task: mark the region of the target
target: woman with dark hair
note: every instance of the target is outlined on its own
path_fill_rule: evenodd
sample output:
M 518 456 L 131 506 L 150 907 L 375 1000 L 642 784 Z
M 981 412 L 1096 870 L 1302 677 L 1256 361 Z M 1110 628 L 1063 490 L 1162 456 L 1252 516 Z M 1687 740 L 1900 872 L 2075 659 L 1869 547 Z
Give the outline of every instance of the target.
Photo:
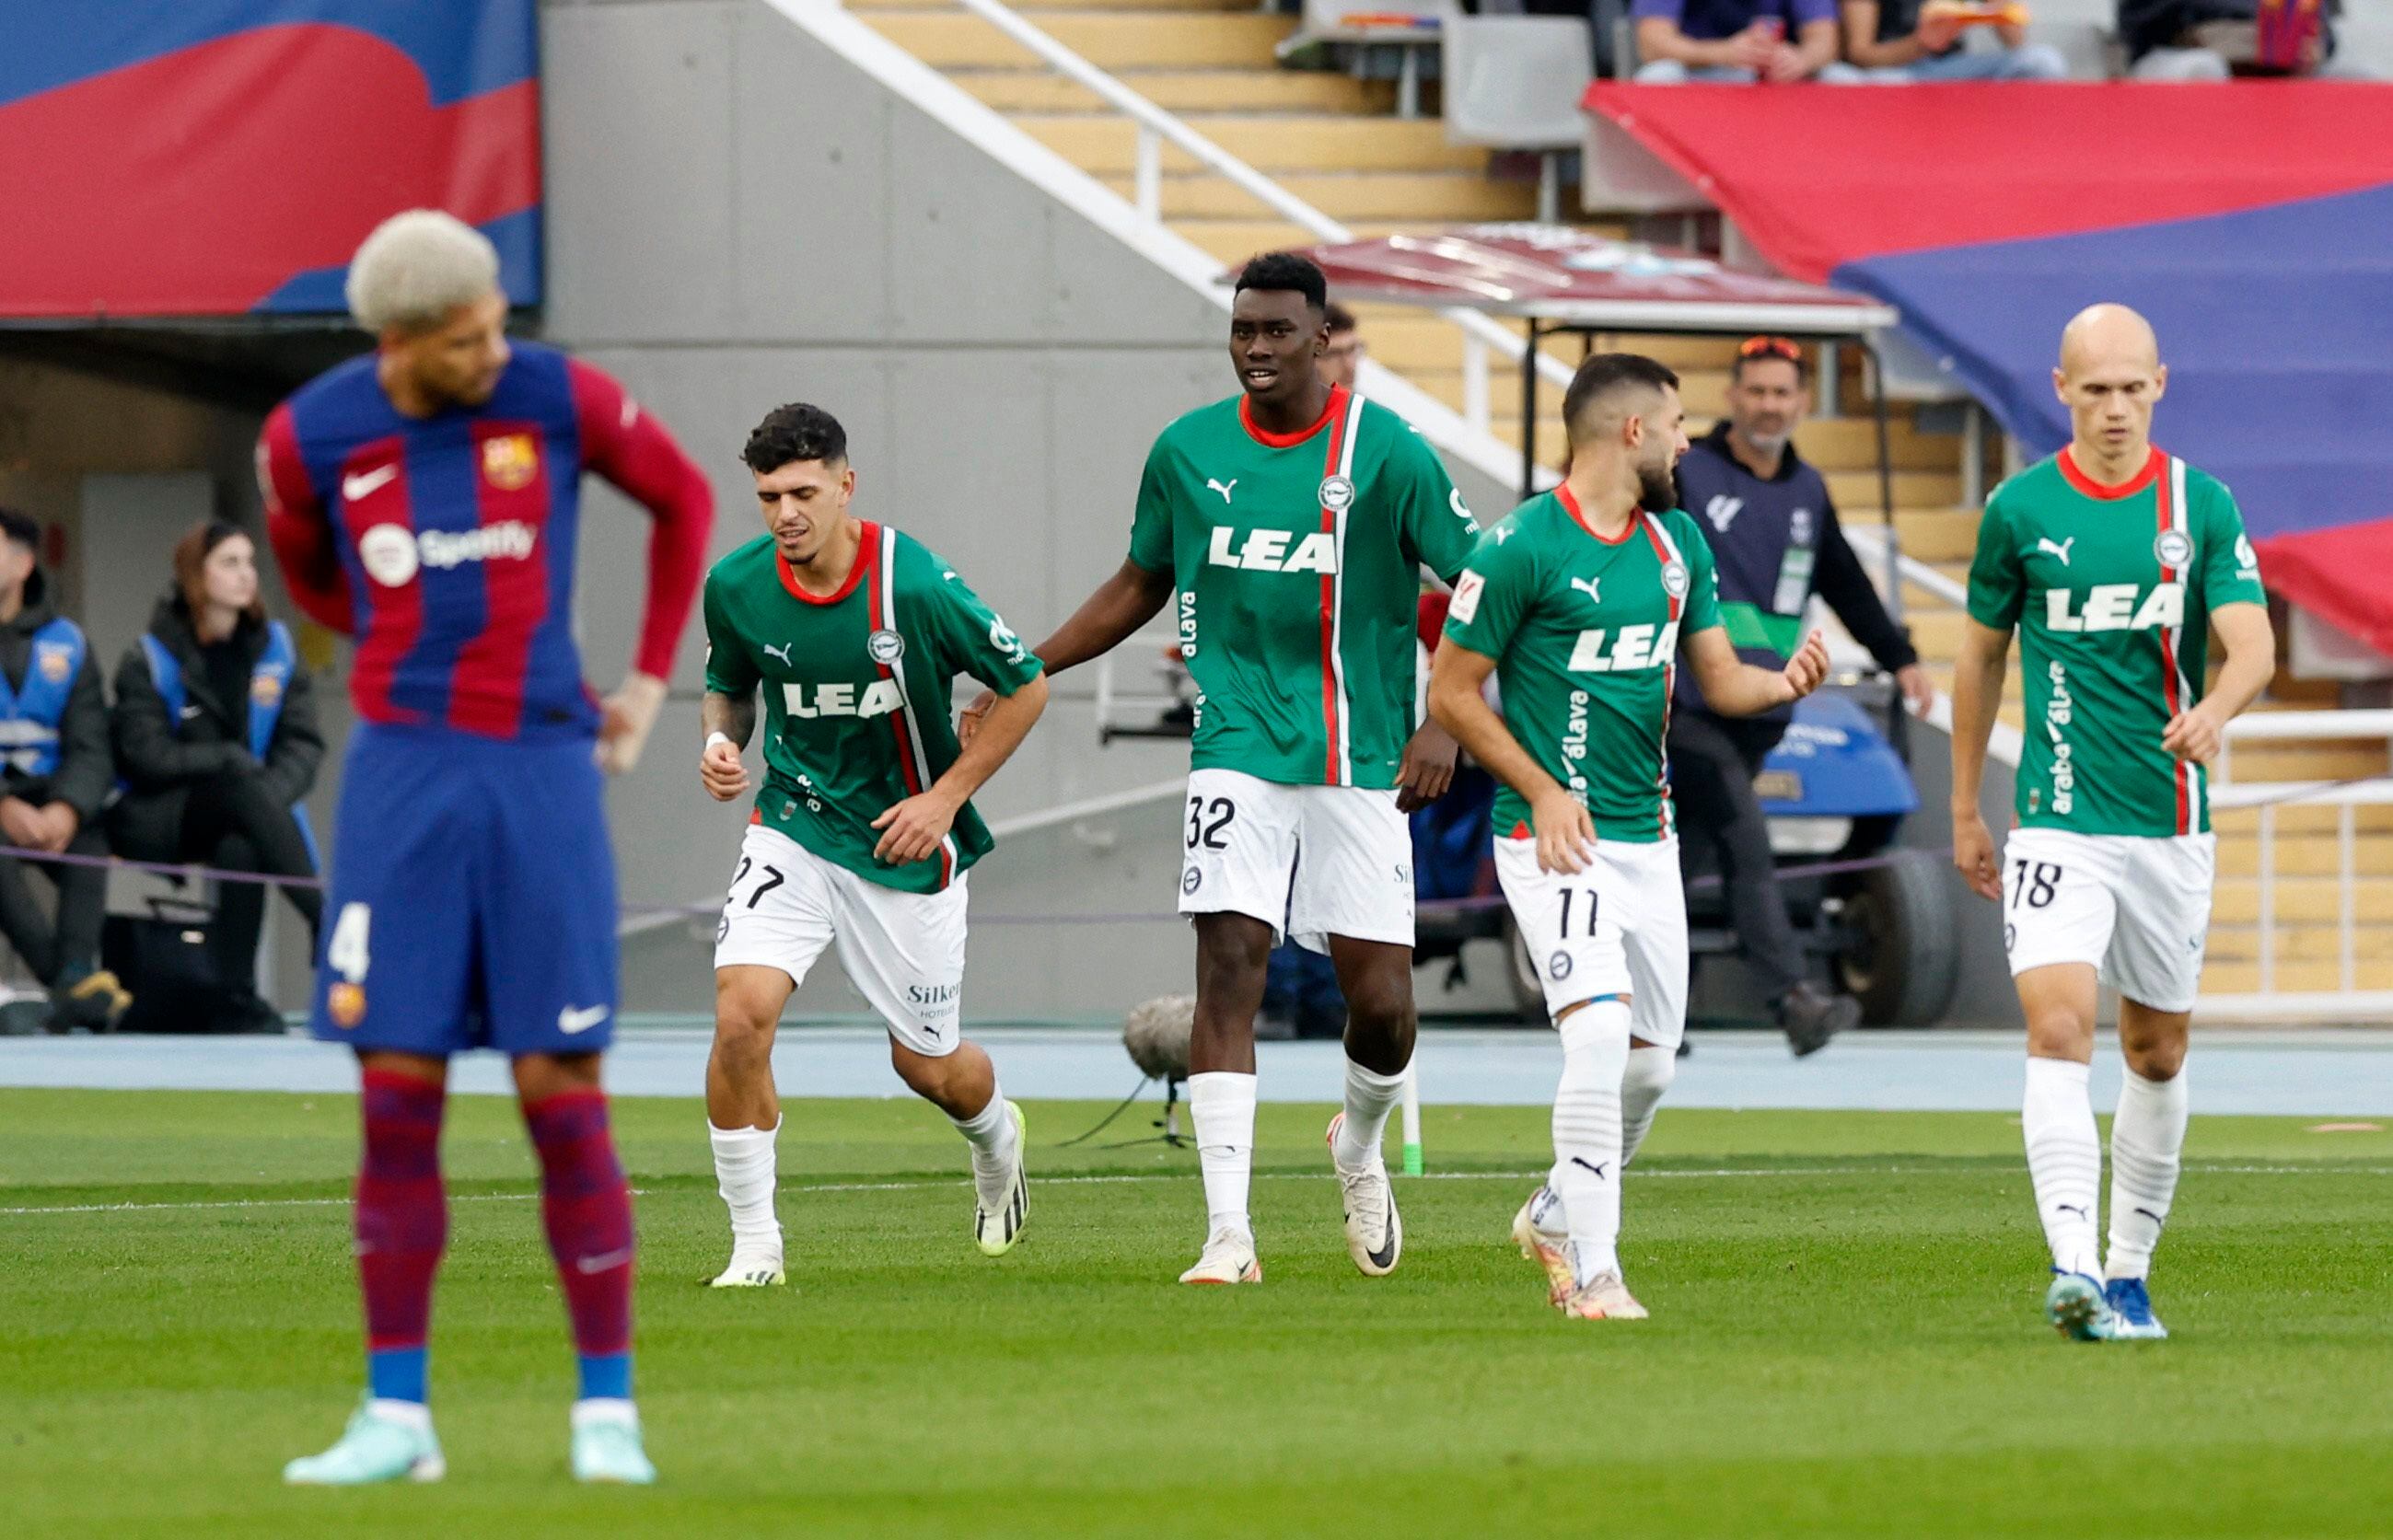
M 260 601 L 255 542 L 236 526 L 213 521 L 194 528 L 174 548 L 174 584 L 157 605 L 149 630 L 125 654 L 116 673 L 111 729 L 118 768 L 129 788 L 111 817 L 113 849 L 130 859 L 203 863 L 225 869 L 304 878 L 316 870 L 313 839 L 299 803 L 313 784 L 323 750 L 313 706 L 311 683 L 284 624 L 268 619 Z M 280 1028 L 280 1017 L 250 987 L 265 902 L 265 884 L 222 882 L 209 944 L 218 980 L 231 991 L 245 1024 L 263 1031 Z M 312 887 L 281 889 L 314 933 L 320 920 L 321 896 Z

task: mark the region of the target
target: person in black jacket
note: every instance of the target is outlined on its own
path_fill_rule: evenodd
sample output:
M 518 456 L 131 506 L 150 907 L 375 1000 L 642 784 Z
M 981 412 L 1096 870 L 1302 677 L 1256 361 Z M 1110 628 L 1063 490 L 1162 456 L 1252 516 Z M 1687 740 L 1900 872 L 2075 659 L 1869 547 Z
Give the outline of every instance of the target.
M 86 640 L 76 623 L 59 615 L 46 597 L 46 580 L 38 564 L 39 525 L 22 513 L 0 507 L 0 843 L 26 851 L 96 858 L 108 853 L 96 818 L 113 785 L 106 705 Z M 105 871 L 96 867 L 54 864 L 0 855 L 0 931 L 52 995 L 54 1030 L 79 1025 L 105 1031 L 130 1002 L 112 975 L 95 971 L 105 897 Z M 24 876 L 26 866 L 36 866 L 58 888 L 56 920 L 43 911 Z
M 300 803 L 312 786 L 323 753 L 309 679 L 285 626 L 264 614 L 253 540 L 235 526 L 214 521 L 192 529 L 174 548 L 174 585 L 159 602 L 147 633 L 124 655 L 116 674 L 112 725 L 116 759 L 129 789 L 111 817 L 117 854 L 135 859 L 201 863 L 229 870 L 307 878 L 317 869 L 313 843 Z M 221 882 L 209 946 L 219 982 L 235 992 L 250 1026 L 279 1028 L 280 1017 L 249 989 L 265 904 L 264 883 Z M 316 933 L 322 898 L 313 887 L 284 886 L 281 891 Z
M 1678 466 L 1681 505 L 1697 519 L 1714 554 L 1722 620 L 1743 660 L 1777 668 L 1800 642 L 1803 612 L 1815 590 L 1861 644 L 1891 673 L 1912 710 L 1925 712 L 1934 695 L 1903 628 L 1892 620 L 1844 537 L 1824 476 L 1798 455 L 1791 440 L 1810 404 L 1804 364 L 1798 346 L 1784 337 L 1756 337 L 1740 346 L 1728 389 L 1729 417 L 1692 446 Z M 1667 737 L 1673 794 L 1680 810 L 1682 855 L 1706 844 L 1717 850 L 1733 922 L 1747 958 L 1772 995 L 1775 1012 L 1798 1057 L 1860 1020 L 1859 1003 L 1811 982 L 1781 895 L 1766 823 L 1752 781 L 1793 719 L 1791 707 L 1739 719 L 1711 713 L 1687 678 L 1681 675 Z

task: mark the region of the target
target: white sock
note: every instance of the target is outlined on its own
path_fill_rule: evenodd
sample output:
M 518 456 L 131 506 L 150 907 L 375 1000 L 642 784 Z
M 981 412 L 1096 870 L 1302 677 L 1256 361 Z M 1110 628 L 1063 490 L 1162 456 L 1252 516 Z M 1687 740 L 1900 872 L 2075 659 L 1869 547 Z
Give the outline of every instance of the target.
M 777 1177 L 777 1140 L 781 1119 L 769 1130 L 748 1128 L 726 1129 L 708 1125 L 720 1194 L 729 1209 L 736 1254 L 765 1253 L 778 1258 L 783 1254 L 783 1235 L 775 1213 Z
M 2107 1277 L 2145 1278 L 2173 1199 L 2190 1111 L 2185 1073 L 2162 1082 L 2144 1078 L 2130 1068 L 2125 1071 L 2111 1136 L 2112 1181 Z
M 1581 1285 L 1604 1272 L 1618 1272 L 1617 1241 L 1620 1225 L 1620 1172 L 1622 1143 L 1622 1082 L 1628 1052 L 1629 1010 L 1624 1002 L 1609 999 L 1582 1007 L 1558 1024 L 1564 1062 L 1551 1118 L 1556 1157 L 1550 1184 L 1561 1196 Z
M 428 1406 L 423 1403 L 376 1398 L 370 1401 L 369 1410 L 376 1418 L 399 1424 L 418 1432 L 429 1432 L 432 1429 L 432 1420 Z
M 1335 1164 L 1351 1171 L 1381 1164 L 1382 1132 L 1391 1112 L 1400 1100 L 1405 1081 L 1405 1074 L 1382 1075 L 1348 1059 L 1345 1067 L 1345 1089 L 1342 1122 L 1333 1147 Z
M 623 1425 L 636 1429 L 639 1424 L 635 1404 L 632 1400 L 624 1398 L 587 1398 L 575 1401 L 569 1413 L 570 1425 L 577 1431 L 588 1425 L 606 1423 Z
M 1252 1237 L 1249 1201 L 1253 1149 L 1257 1078 L 1252 1073 L 1217 1072 L 1192 1074 L 1186 1082 L 1209 1214 L 1209 1234 L 1226 1229 Z
M 1622 1082 L 1622 1164 L 1624 1168 L 1634 1159 L 1651 1126 L 1659 1103 L 1674 1077 L 1677 1059 L 1675 1048 L 1656 1047 L 1630 1048 Z
M 985 1207 L 1001 1204 L 1007 1199 L 1006 1182 L 1013 1158 L 1017 1132 L 1002 1092 L 992 1077 L 992 1093 L 982 1110 L 969 1118 L 950 1118 L 972 1148 L 972 1166 L 978 1194 Z
M 2031 1056 L 2027 1059 L 2022 1119 L 2025 1148 L 2039 1214 L 2056 1268 L 2099 1277 L 2097 1218 L 2102 1155 L 2088 1090 L 2089 1066 L 2073 1062 Z

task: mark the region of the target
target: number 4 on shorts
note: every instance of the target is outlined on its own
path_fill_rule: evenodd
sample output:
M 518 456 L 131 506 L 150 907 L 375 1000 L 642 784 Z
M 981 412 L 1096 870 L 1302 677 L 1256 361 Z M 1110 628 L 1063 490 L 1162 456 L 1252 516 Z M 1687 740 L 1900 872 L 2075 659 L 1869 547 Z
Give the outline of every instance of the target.
M 362 984 L 370 965 L 369 941 L 371 920 L 370 905 L 359 902 L 344 905 L 336 920 L 326 953 L 326 963 L 347 983 Z

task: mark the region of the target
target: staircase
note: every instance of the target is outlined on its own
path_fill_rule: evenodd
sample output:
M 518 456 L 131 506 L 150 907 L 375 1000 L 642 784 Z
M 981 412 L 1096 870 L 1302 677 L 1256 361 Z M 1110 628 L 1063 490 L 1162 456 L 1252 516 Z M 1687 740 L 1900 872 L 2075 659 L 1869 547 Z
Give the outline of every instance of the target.
M 1027 20 L 1361 237 L 1534 216 L 1535 182 L 1493 178 L 1485 150 L 1448 146 L 1437 119 L 1395 120 L 1393 84 L 1280 68 L 1273 48 L 1295 29 L 1295 19 L 1257 13 L 1251 0 L 1040 0 L 1015 8 Z M 953 0 L 848 0 L 857 17 L 1126 199 L 1133 197 L 1134 124 Z M 2274 844 L 2277 990 L 2334 989 L 2338 984 L 2339 858 L 2334 808 L 2280 810 Z M 1960 508 L 1960 437 L 1921 430 L 1899 409 L 1890 434 L 1897 529 L 1903 552 L 1964 582 L 1976 535 L 1977 510 Z M 1313 243 L 1315 237 L 1169 146 L 1162 159 L 1161 215 L 1174 231 L 1227 266 L 1259 252 Z M 2260 858 L 2256 811 L 2219 815 L 2219 883 L 2205 987 L 2213 993 L 2251 993 L 2259 987 Z M 1459 411 L 1463 403 L 1462 337 L 1452 324 L 1415 309 L 1355 307 L 1372 358 Z M 2393 989 L 2393 808 L 2357 808 L 2358 986 Z M 1798 434 L 1798 450 L 1822 470 L 1849 524 L 1875 523 L 1879 502 L 1874 426 L 1864 415 L 1812 420 Z M 2387 773 L 2383 743 L 2260 745 L 2233 756 L 2237 780 L 2356 777 Z M 1654 354 L 1681 373 L 1693 434 L 1722 411 L 1732 346 L 1716 340 L 1621 335 L 1596 344 Z M 1941 689 L 1948 687 L 1963 617 L 1942 598 L 1907 584 L 1904 604 L 1916 643 Z M 1509 364 L 1492 359 L 1490 432 L 1510 445 L 1520 443 L 1519 394 Z M 1550 463 L 1561 454 L 1560 390 L 1543 389 L 1537 443 Z M 2331 705 L 2284 679 L 2262 709 Z M 2017 667 L 2007 681 L 2004 720 L 2020 725 Z M 1576 361 L 1580 344 L 1563 337 L 1544 346 L 1564 362 Z M 1858 374 L 1848 374 L 1844 401 L 1863 406 Z

